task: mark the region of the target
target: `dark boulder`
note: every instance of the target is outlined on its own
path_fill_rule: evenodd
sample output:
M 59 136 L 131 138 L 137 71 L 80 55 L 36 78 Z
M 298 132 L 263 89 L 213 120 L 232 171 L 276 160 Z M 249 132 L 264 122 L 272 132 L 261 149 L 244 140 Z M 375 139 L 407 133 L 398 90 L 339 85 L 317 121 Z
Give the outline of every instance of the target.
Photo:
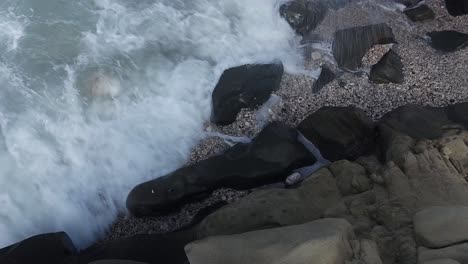
M 468 102 L 464 103 L 461 103 L 448 106 L 445 111 L 446 111 L 447 117 L 449 120 L 453 122 L 462 125 L 467 131 L 468 129 Z
M 331 161 L 335 161 L 345 159 L 354 160 L 359 157 L 367 154 L 374 150 L 375 142 L 375 129 L 373 121 L 361 110 L 354 107 L 324 107 L 309 116 L 299 124 L 298 129 L 301 133 L 319 149 L 324 157 Z
M 393 50 L 389 50 L 381 59 L 377 64 L 373 65 L 371 69 L 369 78 L 372 82 L 379 83 L 391 83 L 389 82 L 398 83 L 403 83 L 404 79 L 403 66 L 400 56 Z
M 355 27 L 346 29 L 338 30 L 335 34 L 332 50 L 334 56 L 340 68 L 355 71 L 361 67 L 362 63 L 362 59 L 369 49 L 374 45 L 396 43 L 396 41 L 391 28 L 387 25 L 382 23 L 383 24 L 377 24 L 359 27 Z
M 448 126 L 455 125 L 453 121 L 449 120 L 446 112 L 444 108 L 427 107 L 415 105 L 405 105 L 394 110 L 388 113 L 381 118 L 380 123 L 385 125 L 390 128 L 401 133 L 409 136 L 414 139 L 420 140 L 427 139 L 436 139 L 441 137 Z
M 336 76 L 335 75 L 326 65 L 322 66 L 321 72 L 318 79 L 315 82 L 312 88 L 313 93 L 318 93 L 321 89 L 334 80 Z
M 224 154 L 207 159 L 195 164 L 180 169 L 168 175 L 136 186 L 129 194 L 127 200 L 127 207 L 130 212 L 138 216 L 153 215 L 160 215 L 166 213 L 190 199 L 200 198 L 209 192 L 222 187 L 240 189 L 250 188 L 264 184 L 283 180 L 294 169 L 312 164 L 317 160 L 298 140 L 298 131 L 281 123 L 275 122 L 266 126 L 259 135 L 248 144 L 238 144 L 228 150 Z
M 0 250 L 0 263 L 5 264 L 23 264 L 40 263 L 55 264 L 53 263 L 61 264 L 67 258 L 74 255 L 77 251 L 71 240 L 66 233 L 62 232 L 57 233 L 43 234 L 31 237 L 16 244 Z
M 421 0 L 395 0 L 395 2 L 405 5 L 407 7 L 411 7 L 415 6 L 421 2 L 423 1 Z
M 431 8 L 429 8 L 426 4 L 423 4 L 404 10 L 405 15 L 414 22 L 422 21 L 426 20 L 430 20 L 435 18 L 435 14 Z
M 149 234 L 136 235 L 132 237 L 119 239 L 117 240 L 99 243 L 84 250 L 74 257 L 69 258 L 66 263 L 77 264 L 100 263 L 95 261 L 115 259 L 136 261 L 151 264 L 189 264 L 188 260 L 185 254 L 184 247 L 189 243 L 195 240 L 192 230 L 183 232 L 164 234 Z
M 212 94 L 213 110 L 211 118 L 212 122 L 219 125 L 228 125 L 235 121 L 237 115 L 242 108 L 254 108 L 262 104 L 268 100 L 272 92 L 279 88 L 284 69 L 282 64 L 261 64 L 256 65 L 245 65 L 228 69 L 222 75 Z
M 451 30 L 444 31 L 435 31 L 427 33 L 429 40 L 429 45 L 433 48 L 440 51 L 447 52 L 452 52 L 464 48 L 468 45 L 468 34 L 463 33 Z
M 305 35 L 317 27 L 317 26 L 324 18 L 327 12 L 327 8 L 324 2 L 320 0 L 313 1 L 301 0 L 295 0 L 283 4 L 280 8 L 280 14 L 299 35 Z
M 445 0 L 447 9 L 450 15 L 455 16 L 465 15 L 468 14 L 468 0 Z

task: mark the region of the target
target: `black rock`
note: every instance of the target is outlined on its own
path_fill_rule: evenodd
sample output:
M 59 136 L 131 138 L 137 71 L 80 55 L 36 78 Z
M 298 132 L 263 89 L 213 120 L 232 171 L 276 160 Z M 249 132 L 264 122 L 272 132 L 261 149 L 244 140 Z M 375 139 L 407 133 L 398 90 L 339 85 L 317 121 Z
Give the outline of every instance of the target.
M 322 69 L 318 79 L 315 82 L 312 88 L 313 93 L 318 93 L 321 89 L 334 80 L 336 76 L 335 75 L 326 65 L 322 66 Z
M 0 263 L 5 264 L 29 264 L 34 263 L 61 264 L 67 258 L 74 255 L 77 251 L 71 240 L 65 232 L 44 234 L 31 237 L 16 244 L 0 250 Z
M 405 5 L 407 7 L 412 7 L 420 3 L 421 2 L 423 1 L 421 0 L 395 0 L 395 2 Z
M 379 123 L 384 124 L 394 130 L 418 140 L 429 139 L 436 139 L 442 136 L 447 126 L 455 125 L 455 122 L 449 120 L 446 112 L 444 108 L 427 107 L 415 105 L 407 105 L 398 108 L 388 113 L 382 117 Z
M 124 238 L 113 241 L 99 243 L 84 250 L 74 257 L 69 258 L 66 263 L 73 264 L 87 264 L 94 261 L 114 259 L 129 260 L 153 264 L 189 264 L 188 260 L 185 253 L 184 248 L 187 244 L 195 240 L 193 233 L 192 231 L 164 234 L 138 235 L 128 238 Z
M 266 126 L 259 135 L 248 144 L 237 144 L 223 154 L 180 169 L 166 176 L 136 186 L 129 194 L 127 200 L 127 207 L 131 213 L 138 216 L 155 215 L 160 215 L 172 210 L 189 200 L 199 198 L 214 190 L 222 187 L 226 188 L 245 189 L 283 180 L 294 169 L 312 164 L 317 160 L 298 140 L 298 131 L 278 122 L 274 122 Z
M 322 0 L 309 1 L 303 0 L 294 0 L 283 4 L 280 8 L 280 14 L 290 25 L 299 35 L 305 35 L 317 27 L 317 26 L 324 18 L 327 12 L 327 8 Z
M 213 110 L 211 118 L 212 122 L 219 125 L 227 125 L 235 121 L 237 115 L 242 108 L 254 108 L 262 104 L 267 101 L 273 91 L 278 90 L 284 70 L 282 64 L 263 64 L 261 65 L 245 65 L 228 69 L 222 75 L 212 94 Z
M 447 117 L 449 120 L 453 122 L 462 125 L 467 131 L 468 129 L 468 102 L 464 103 L 461 103 L 448 106 L 445 111 L 446 111 Z
M 396 41 L 391 28 L 385 24 L 375 24 L 366 26 L 349 28 L 348 29 L 338 30 L 335 34 L 332 50 L 339 67 L 348 70 L 355 71 L 362 66 L 362 58 L 373 45 L 380 44 L 396 43 Z
M 373 121 L 361 110 L 354 107 L 324 107 L 309 116 L 299 124 L 298 129 L 301 133 L 319 149 L 324 157 L 331 161 L 335 161 L 345 159 L 354 160 L 361 156 L 368 154 L 375 148 L 375 127 Z
M 435 31 L 427 33 L 427 34 L 430 39 L 429 43 L 431 47 L 437 50 L 447 52 L 452 52 L 464 48 L 468 45 L 468 34 L 463 33 L 451 30 L 447 30 L 445 31 Z
M 415 22 L 421 21 L 434 19 L 435 18 L 435 14 L 432 9 L 427 6 L 426 4 L 422 4 L 415 7 L 404 10 L 405 15 L 410 19 Z
M 454 16 L 458 16 L 468 14 L 468 0 L 445 0 L 447 9 L 450 15 Z
M 372 82 L 379 83 L 389 83 L 391 82 L 396 83 L 403 83 L 404 79 L 403 66 L 400 56 L 395 52 L 393 50 L 389 50 L 381 59 L 377 64 L 373 65 L 371 69 L 369 78 Z

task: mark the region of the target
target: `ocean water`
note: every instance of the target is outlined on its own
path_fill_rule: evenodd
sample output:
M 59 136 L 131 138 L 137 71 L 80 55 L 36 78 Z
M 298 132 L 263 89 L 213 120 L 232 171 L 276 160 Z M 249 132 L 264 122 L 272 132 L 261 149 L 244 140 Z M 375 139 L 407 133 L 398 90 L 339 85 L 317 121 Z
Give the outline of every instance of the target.
M 191 149 L 202 136 L 203 122 L 208 121 L 211 109 L 211 92 L 223 70 L 240 64 L 281 60 L 288 71 L 297 71 L 301 62 L 298 40 L 293 31 L 279 15 L 278 9 L 280 4 L 278 0 L 141 0 L 137 1 L 117 0 L 0 0 L 0 248 L 35 234 L 66 230 L 78 247 L 85 247 L 103 235 L 118 214 L 125 211 L 124 202 L 129 190 L 138 183 L 163 175 L 184 164 Z

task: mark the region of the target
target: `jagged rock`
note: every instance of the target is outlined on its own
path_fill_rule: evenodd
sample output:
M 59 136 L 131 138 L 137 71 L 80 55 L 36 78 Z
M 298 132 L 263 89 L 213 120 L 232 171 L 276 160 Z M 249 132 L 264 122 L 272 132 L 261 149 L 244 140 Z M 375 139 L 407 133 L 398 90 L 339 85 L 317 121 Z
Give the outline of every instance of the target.
M 299 35 L 305 35 L 317 27 L 319 23 L 323 20 L 327 12 L 327 7 L 323 1 L 319 0 L 292 0 L 294 1 L 287 2 L 280 7 L 280 14 L 290 25 Z
M 321 72 L 318 79 L 315 82 L 312 88 L 313 93 L 318 93 L 321 89 L 334 80 L 336 76 L 335 75 L 326 65 L 322 66 Z
M 468 14 L 468 1 L 464 0 L 445 0 L 447 9 L 450 15 L 454 16 L 458 16 Z
M 460 264 L 459 262 L 452 259 L 438 259 L 434 260 L 426 261 L 422 263 L 420 264 Z
M 404 83 L 403 65 L 400 57 L 397 53 L 390 49 L 381 59 L 378 63 L 372 66 L 370 73 L 369 79 L 376 83 L 391 83 L 389 82 L 398 83 Z
M 299 224 L 315 220 L 321 218 L 326 210 L 338 202 L 341 196 L 337 188 L 335 180 L 328 169 L 321 169 L 310 176 L 296 189 L 275 189 L 255 191 L 237 202 L 229 205 L 219 210 L 205 218 L 196 229 L 198 238 L 203 238 L 208 236 L 236 234 L 255 230 Z
M 448 206 L 444 207 L 433 207 L 427 208 L 415 214 L 414 219 L 415 234 L 421 242 L 423 246 L 430 248 L 437 248 L 449 246 L 453 244 L 465 241 L 468 241 L 468 207 L 462 206 Z
M 245 65 L 228 69 L 222 75 L 212 94 L 213 110 L 211 117 L 212 122 L 219 125 L 227 125 L 233 123 L 236 119 L 236 117 L 242 108 L 255 108 L 267 101 L 273 91 L 278 90 L 284 70 L 282 64 L 258 64 L 256 65 Z
M 263 264 L 298 263 L 331 264 L 342 264 L 353 255 L 349 240 L 353 235 L 352 227 L 349 223 L 342 219 L 322 219 L 301 225 L 278 228 L 251 232 L 237 235 L 213 237 L 191 243 L 186 248 L 186 253 L 191 264 L 217 264 L 221 263 L 228 264 L 250 263 Z
M 31 237 L 8 247 L 0 250 L 0 263 L 9 264 L 29 264 L 33 263 L 62 264 L 65 259 L 76 254 L 77 251 L 71 240 L 66 233 L 62 232 L 57 233 L 43 234 Z
M 306 138 L 319 148 L 323 156 L 330 161 L 335 161 L 345 159 L 350 160 L 354 160 L 361 156 L 368 154 L 375 148 L 375 127 L 373 122 L 363 111 L 353 107 L 325 107 L 320 109 L 306 118 L 299 124 L 298 129 Z
M 116 259 L 130 261 L 136 261 L 146 263 L 159 263 L 182 264 L 188 264 L 184 249 L 185 245 L 195 240 L 192 232 L 186 232 L 174 233 L 166 234 L 138 235 L 128 238 L 124 238 L 113 241 L 99 243 L 80 252 L 78 256 L 69 259 L 67 263 L 80 264 L 87 264 L 94 261 L 102 261 L 112 259 Z M 116 262 L 107 262 L 111 264 Z
M 391 28 L 385 24 L 375 24 L 366 26 L 349 28 L 347 29 L 338 30 L 335 34 L 332 50 L 339 67 L 349 70 L 355 71 L 362 66 L 362 59 L 369 49 L 374 45 L 396 43 L 396 41 Z
M 406 9 L 404 11 L 405 15 L 414 22 L 422 21 L 427 20 L 431 20 L 435 18 L 435 14 L 431 8 L 425 4 L 422 4 L 415 7 Z
M 461 264 L 468 264 L 468 243 L 465 243 L 439 249 L 430 249 L 422 247 L 418 248 L 418 263 L 424 263 L 437 260 L 444 259 L 450 259 L 455 261 Z
M 433 48 L 440 51 L 447 52 L 453 52 L 465 48 L 468 44 L 468 34 L 467 34 L 452 30 L 445 30 L 443 31 L 435 31 L 427 33 L 427 35 L 429 38 L 429 45 Z
M 338 188 L 343 195 L 349 195 L 358 194 L 366 191 L 371 189 L 372 185 L 370 180 L 367 176 L 365 168 L 358 164 L 350 162 L 346 160 L 342 160 L 334 163 L 330 165 L 330 169 L 336 179 Z
M 274 122 L 266 126 L 259 135 L 248 144 L 237 144 L 223 154 L 180 169 L 166 176 L 136 186 L 129 194 L 127 200 L 127 207 L 131 213 L 139 216 L 164 214 L 191 198 L 203 195 L 218 188 L 226 187 L 227 188 L 246 189 L 273 182 L 282 181 L 294 169 L 306 166 L 315 163 L 316 159 L 298 140 L 298 134 L 296 130 L 278 122 Z

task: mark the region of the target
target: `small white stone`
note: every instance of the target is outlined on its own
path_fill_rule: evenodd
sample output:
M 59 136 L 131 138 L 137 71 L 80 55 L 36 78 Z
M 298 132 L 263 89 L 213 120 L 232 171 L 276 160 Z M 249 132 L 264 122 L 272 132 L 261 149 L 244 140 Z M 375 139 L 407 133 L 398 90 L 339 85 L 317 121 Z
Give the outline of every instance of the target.
M 312 52 L 311 56 L 313 60 L 318 60 L 322 58 L 321 54 L 317 51 L 313 52 Z
M 249 127 L 251 125 L 249 121 L 248 123 L 246 120 L 245 125 L 247 127 Z

